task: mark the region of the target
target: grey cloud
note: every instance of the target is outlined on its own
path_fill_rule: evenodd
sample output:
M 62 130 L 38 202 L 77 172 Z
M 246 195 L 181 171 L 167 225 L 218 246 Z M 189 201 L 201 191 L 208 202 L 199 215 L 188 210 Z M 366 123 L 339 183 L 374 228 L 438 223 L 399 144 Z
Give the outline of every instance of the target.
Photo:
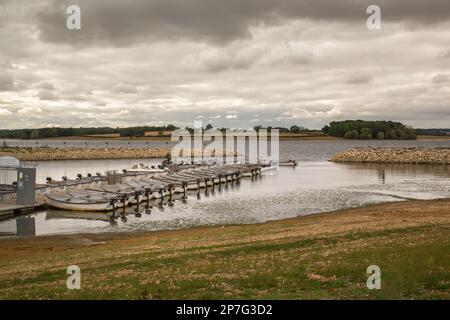
M 58 96 L 53 92 L 55 91 L 49 90 L 39 90 L 38 92 L 38 96 L 40 100 L 58 100 Z
M 49 82 L 42 82 L 38 84 L 37 88 L 40 89 L 47 90 L 51 90 L 49 91 L 55 90 L 55 88 L 53 84 Z
M 380 32 L 369 32 L 365 27 L 365 2 L 344 0 L 337 5 L 331 2 L 318 1 L 264 0 L 210 0 L 206 1 L 184 0 L 123 1 L 115 0 L 82 0 L 83 28 L 82 32 L 65 30 L 64 0 L 43 6 L 49 0 L 9 0 L 10 6 L 17 3 L 35 5 L 34 12 L 39 11 L 36 21 L 15 18 L 12 14 L 5 20 L 0 19 L 0 69 L 0 81 L 13 90 L 0 91 L 0 125 L 10 128 L 46 126 L 49 122 L 63 126 L 129 126 L 149 124 L 172 123 L 181 127 L 189 125 L 200 115 L 217 126 L 251 127 L 257 124 L 287 126 L 295 124 L 311 128 L 320 128 L 329 121 L 353 118 L 374 119 L 393 119 L 430 127 L 448 125 L 450 88 L 445 82 L 435 86 L 432 81 L 436 75 L 450 75 L 450 51 L 448 45 L 450 24 L 432 13 L 440 2 L 441 16 L 448 13 L 440 0 L 425 2 L 427 8 L 412 14 L 409 6 L 389 20 L 387 9 L 382 4 L 382 19 L 407 23 L 385 24 Z M 416 0 L 408 1 L 417 10 Z M 355 6 L 347 12 L 350 1 Z M 391 1 L 390 6 L 397 6 L 397 1 Z M 237 119 L 226 119 L 237 114 Z
M 129 94 L 133 94 L 137 93 L 137 88 L 134 86 L 122 83 L 121 83 L 117 85 L 112 89 L 113 92 Z
M 16 89 L 13 75 L 7 72 L 0 72 L 0 91 L 11 91 Z
M 269 25 L 292 19 L 304 19 L 339 21 L 360 21 L 363 26 L 367 17 L 366 8 L 374 1 L 364 0 L 340 0 L 339 5 L 331 4 L 329 0 L 221 0 L 134 0 L 130 1 L 118 0 L 54 0 L 37 14 L 38 23 L 42 39 L 53 42 L 61 42 L 75 44 L 95 44 L 124 45 L 146 39 L 163 41 L 188 39 L 216 43 L 224 43 L 239 39 L 252 37 L 248 27 L 261 24 Z M 446 0 L 433 0 L 429 1 L 417 0 L 380 0 L 376 2 L 382 9 L 383 21 L 407 22 L 431 24 L 450 20 L 450 2 Z M 74 31 L 65 29 L 65 10 L 69 4 L 79 4 L 82 9 L 82 30 Z
M 437 84 L 446 82 L 450 79 L 446 76 L 448 75 L 441 74 L 437 74 L 439 75 L 434 76 L 432 80 L 432 82 Z
M 449 59 L 450 59 L 450 50 L 445 50 L 447 51 L 444 51 L 440 57 L 442 58 Z
M 372 82 L 373 81 L 373 77 L 369 74 L 361 73 L 357 73 L 352 75 L 346 79 L 346 83 L 351 84 L 367 84 Z

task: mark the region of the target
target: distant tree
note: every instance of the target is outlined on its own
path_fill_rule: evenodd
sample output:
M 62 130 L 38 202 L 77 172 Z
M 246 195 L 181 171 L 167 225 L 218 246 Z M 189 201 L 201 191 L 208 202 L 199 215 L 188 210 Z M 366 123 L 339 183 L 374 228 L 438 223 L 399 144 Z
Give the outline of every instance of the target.
M 353 120 L 346 120 L 344 121 L 331 122 L 328 127 L 325 127 L 321 130 L 325 133 L 326 131 L 328 135 L 339 137 L 344 137 L 347 132 L 355 130 L 361 133 L 361 139 L 369 139 L 375 137 L 377 137 L 380 132 L 384 133 L 384 139 L 416 139 L 415 130 L 406 126 L 400 122 L 386 121 L 375 121 Z M 369 135 L 369 131 L 370 129 L 370 138 Z
M 402 140 L 406 139 L 407 135 L 405 131 L 401 129 L 396 129 L 395 131 L 395 135 L 397 139 Z
M 205 130 L 209 130 L 214 128 L 213 127 L 212 124 L 208 124 L 205 129 Z
M 293 133 L 298 133 L 300 132 L 300 128 L 298 126 L 294 125 L 295 126 L 291 126 L 290 131 Z
M 444 136 L 448 135 L 449 132 L 450 134 L 450 129 L 416 129 L 415 132 L 416 135 L 421 135 L 440 136 Z
M 362 128 L 359 136 L 359 139 L 364 140 L 368 140 L 372 139 L 372 133 L 371 129 L 367 128 Z
M 376 136 L 378 140 L 383 140 L 385 139 L 385 135 L 384 132 L 380 132 L 382 131 L 378 132 L 377 136 Z
M 328 134 L 330 129 L 330 126 L 327 125 L 322 128 L 322 132 L 325 134 Z
M 344 138 L 347 139 L 357 139 L 359 138 L 359 134 L 357 130 L 352 130 L 350 131 L 349 131 L 344 134 Z
M 385 139 L 396 139 L 395 131 L 391 129 L 388 129 L 385 133 Z
M 406 137 L 406 139 L 410 140 L 414 139 L 417 139 L 417 134 L 415 129 L 411 127 L 407 126 L 404 131 L 405 131 Z
M 32 131 L 30 137 L 30 139 L 38 139 L 39 137 L 39 131 L 40 130 L 36 129 Z

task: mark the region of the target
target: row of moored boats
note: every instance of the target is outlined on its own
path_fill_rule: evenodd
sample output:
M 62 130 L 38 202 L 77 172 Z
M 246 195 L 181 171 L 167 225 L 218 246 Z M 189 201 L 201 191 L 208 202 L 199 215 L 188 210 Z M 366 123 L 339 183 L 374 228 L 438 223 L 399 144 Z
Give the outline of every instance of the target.
M 274 171 L 278 169 L 278 165 L 231 165 L 227 166 L 198 167 L 187 170 L 183 170 L 176 172 L 169 172 L 165 170 L 156 170 L 142 178 L 136 177 L 126 182 L 112 185 L 105 184 L 101 184 L 94 187 L 87 187 L 83 189 L 68 189 L 64 192 L 52 193 L 46 194 L 48 205 L 59 209 L 77 211 L 114 211 L 120 208 L 124 209 L 130 205 L 138 205 L 143 202 L 146 203 L 146 210 L 150 205 L 150 201 L 154 199 L 162 199 L 165 197 L 171 197 L 176 194 L 185 193 L 190 190 L 196 190 L 209 187 L 214 188 L 216 184 L 227 183 L 245 177 L 253 177 L 269 171 Z

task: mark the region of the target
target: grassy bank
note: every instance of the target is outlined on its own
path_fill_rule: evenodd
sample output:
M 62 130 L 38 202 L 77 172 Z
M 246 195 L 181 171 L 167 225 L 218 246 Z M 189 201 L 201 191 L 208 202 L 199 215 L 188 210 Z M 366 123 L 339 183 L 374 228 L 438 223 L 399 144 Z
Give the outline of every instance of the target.
M 70 299 L 74 298 L 139 299 L 207 299 L 211 298 L 304 299 L 371 299 L 375 298 L 414 299 L 450 298 L 450 200 L 402 202 L 378 205 L 261 224 L 202 228 L 174 231 L 131 234 L 85 235 L 45 237 L 34 239 L 4 239 L 0 241 L 0 298 L 19 298 Z M 366 286 L 366 268 L 371 264 L 379 265 L 382 272 L 382 290 L 369 291 Z M 82 275 L 82 289 L 73 291 L 66 290 L 66 267 L 73 264 L 79 265 Z

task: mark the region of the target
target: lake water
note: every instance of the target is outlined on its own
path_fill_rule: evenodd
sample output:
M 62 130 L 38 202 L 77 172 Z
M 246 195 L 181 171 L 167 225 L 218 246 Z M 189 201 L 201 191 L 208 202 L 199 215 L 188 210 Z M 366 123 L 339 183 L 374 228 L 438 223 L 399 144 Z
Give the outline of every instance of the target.
M 170 206 L 166 204 L 160 208 L 156 205 L 149 216 L 144 214 L 139 218 L 130 214 L 126 222 L 119 221 L 113 225 L 107 221 L 99 220 L 103 215 L 90 216 L 52 210 L 34 214 L 37 235 L 75 233 L 106 232 L 171 229 L 210 225 L 219 225 L 243 223 L 256 223 L 346 208 L 362 206 L 367 204 L 414 199 L 429 199 L 450 197 L 450 166 L 399 165 L 385 164 L 340 164 L 327 161 L 333 153 L 355 146 L 407 146 L 450 147 L 450 140 L 442 141 L 281 141 L 280 146 L 280 159 L 297 159 L 300 163 L 296 169 L 281 167 L 277 174 L 261 177 L 255 180 L 244 179 L 239 183 L 233 183 L 211 192 L 190 193 L 185 201 L 177 200 Z M 74 178 L 75 174 L 127 168 L 136 160 L 123 160 L 59 161 L 39 162 L 37 169 L 39 180 L 43 180 L 48 176 L 59 178 L 64 175 Z M 14 220 L 0 222 L 0 231 L 14 224 Z M 159 164 L 159 159 L 144 161 L 149 164 Z
M 450 139 L 447 140 L 434 140 L 424 141 L 408 140 L 404 141 L 398 140 L 383 140 L 385 141 L 375 140 L 368 141 L 362 140 L 338 140 L 334 141 L 326 140 L 304 140 L 280 141 L 280 159 L 295 159 L 301 161 L 327 161 L 334 153 L 354 147 L 365 147 L 369 146 L 376 147 L 450 147 Z M 134 140 L 130 141 L 122 140 L 113 140 L 109 141 L 99 140 L 91 140 L 87 141 L 81 140 L 69 140 L 65 141 L 59 140 L 4 140 L 8 146 L 17 146 L 28 147 L 45 146 L 62 148 L 66 147 L 89 148 L 130 148 L 163 147 L 172 146 L 176 143 L 161 141 L 146 141 Z

